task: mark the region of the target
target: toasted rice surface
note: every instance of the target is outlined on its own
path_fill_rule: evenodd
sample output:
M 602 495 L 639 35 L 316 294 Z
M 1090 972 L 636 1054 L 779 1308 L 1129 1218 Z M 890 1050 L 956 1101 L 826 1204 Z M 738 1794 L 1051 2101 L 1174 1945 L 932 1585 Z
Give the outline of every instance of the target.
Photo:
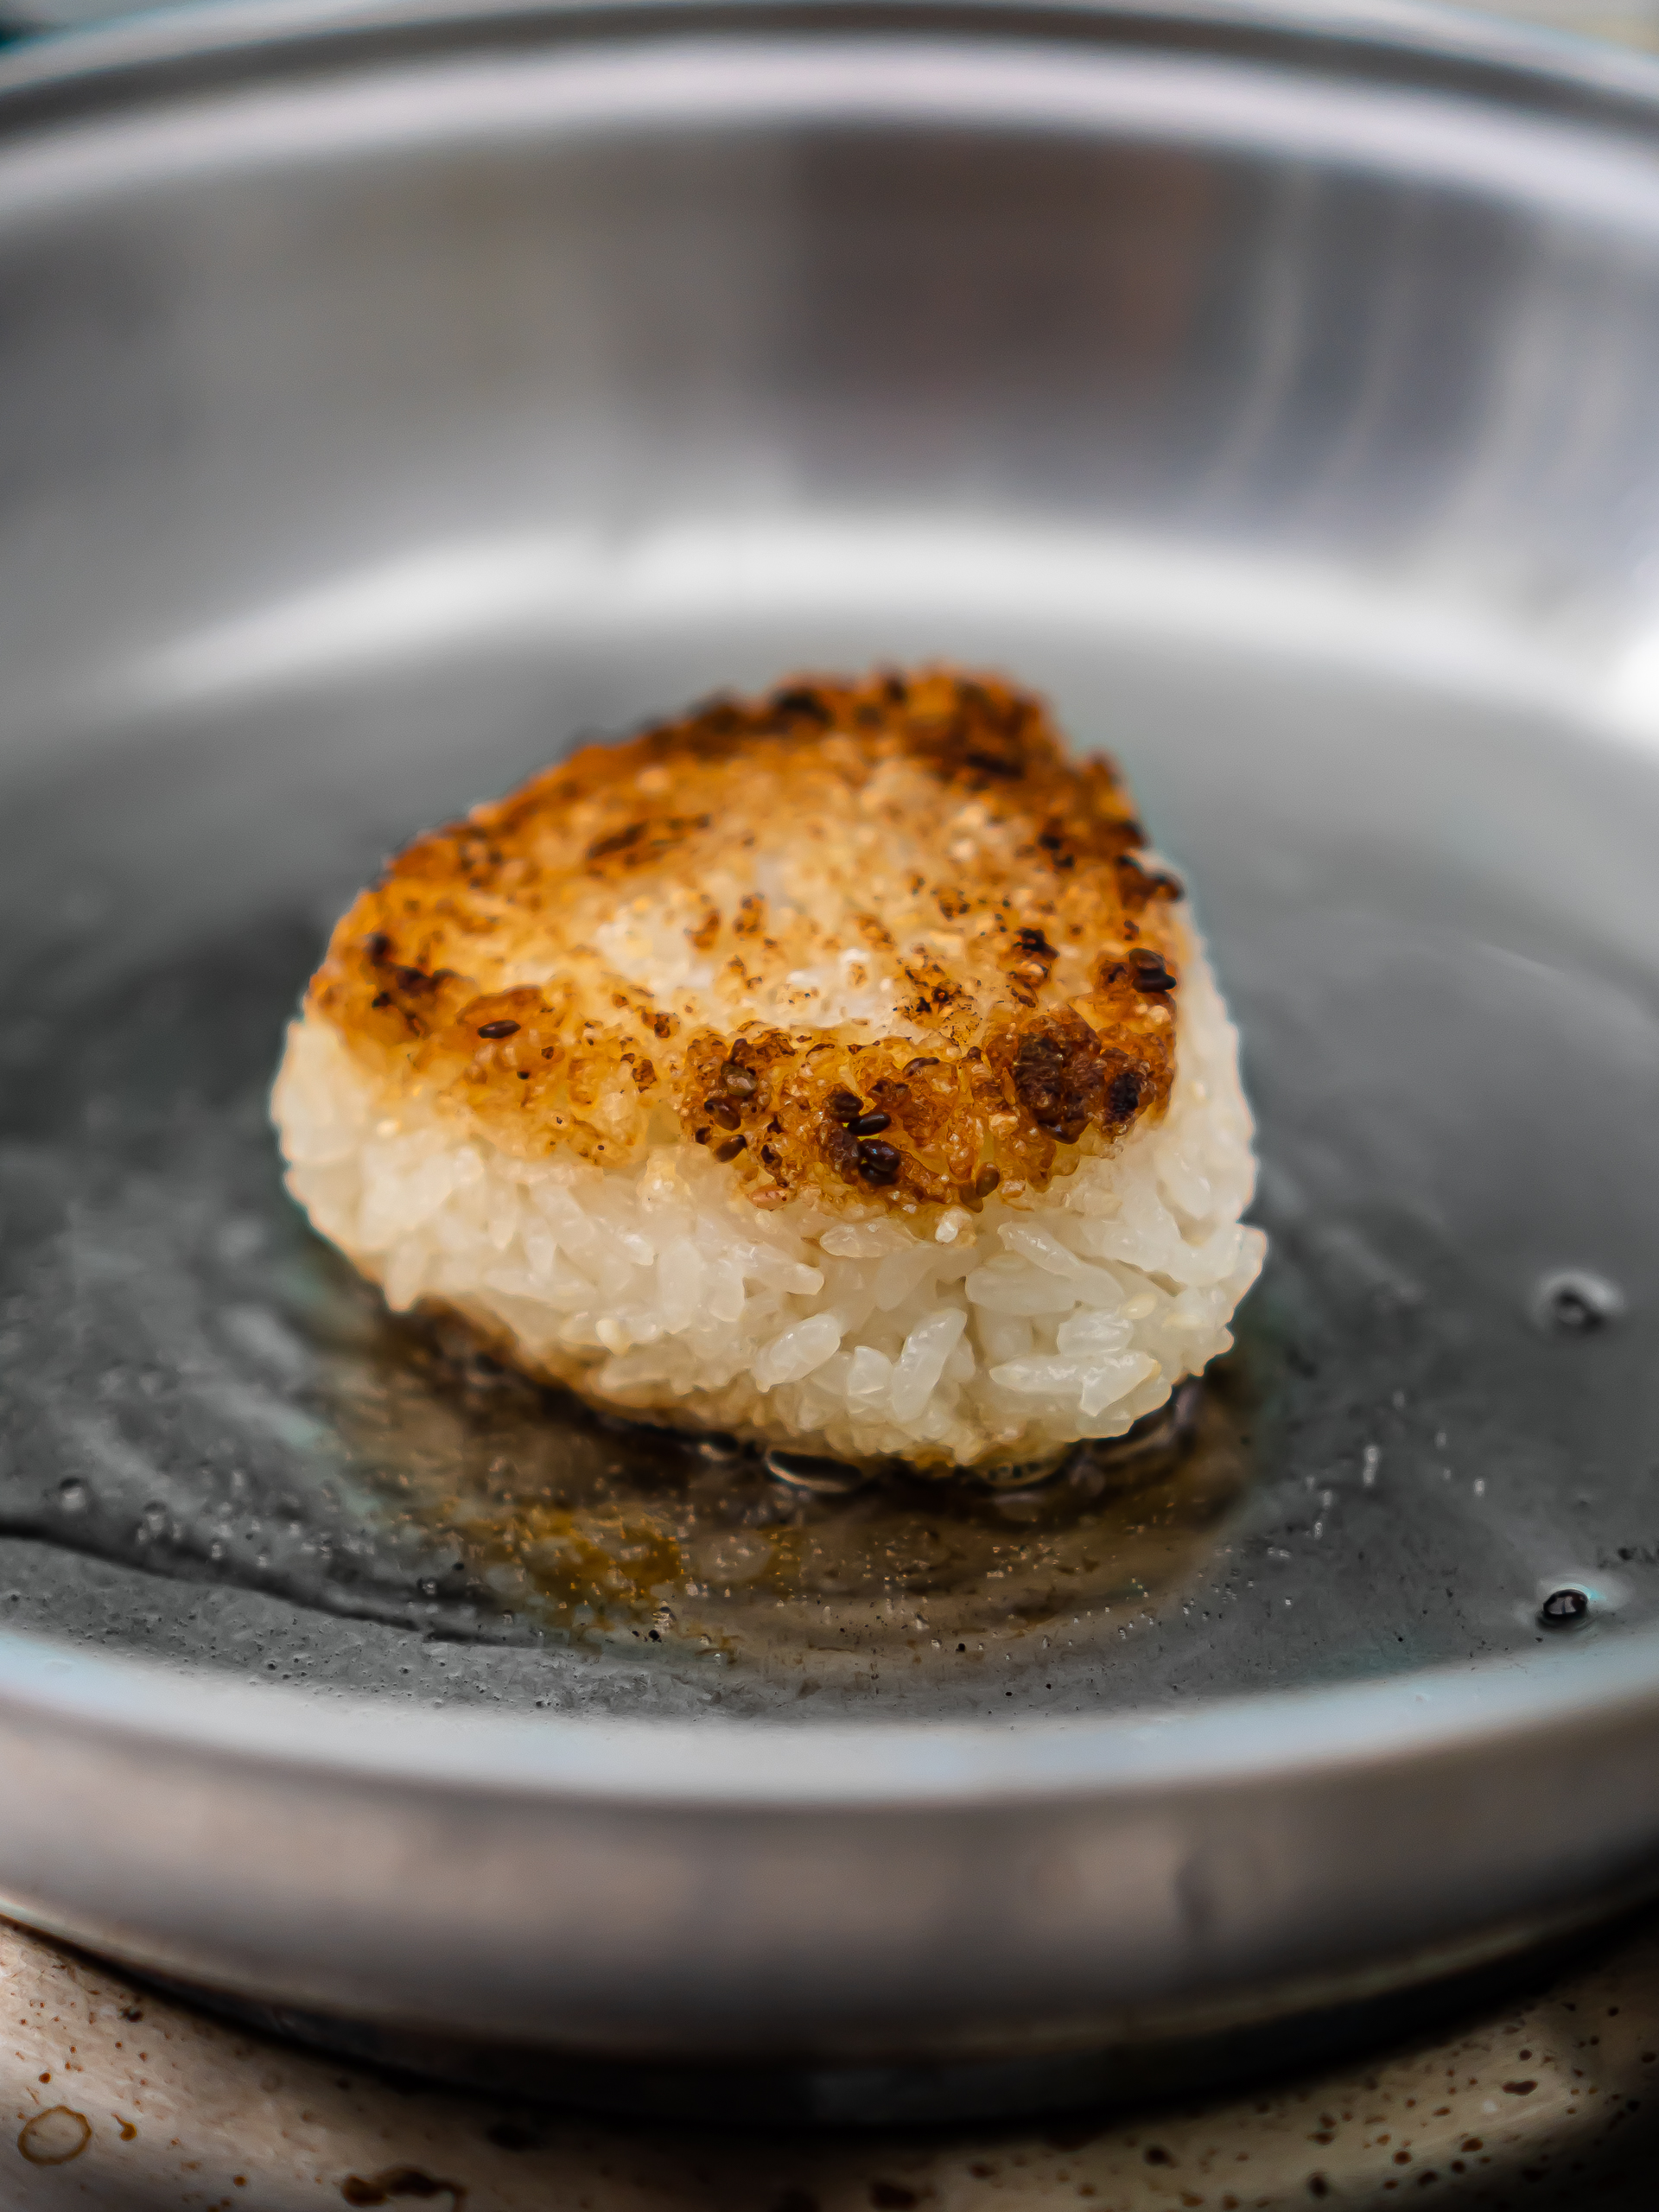
M 843 683 L 800 679 L 756 702 L 722 701 L 619 745 L 589 746 L 508 797 L 411 844 L 343 917 L 310 990 L 309 1012 L 334 1028 L 387 1110 L 426 1097 L 501 1151 L 535 1160 L 556 1147 L 601 1167 L 637 1163 L 653 1145 L 686 1135 L 730 1165 L 750 1204 L 766 1208 L 810 1193 L 820 1205 L 916 1214 L 1041 1189 L 1166 1109 L 1173 1074 L 1180 977 L 1179 885 L 1148 855 L 1125 786 L 1109 761 L 1068 760 L 1040 702 L 1005 682 L 935 669 Z

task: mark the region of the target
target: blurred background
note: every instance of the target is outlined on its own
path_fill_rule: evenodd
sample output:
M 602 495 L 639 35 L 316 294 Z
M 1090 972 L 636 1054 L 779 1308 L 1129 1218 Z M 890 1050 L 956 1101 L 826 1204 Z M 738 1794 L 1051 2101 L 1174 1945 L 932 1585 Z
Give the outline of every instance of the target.
M 1659 0 L 1473 0 L 1483 12 L 1495 13 L 1589 34 L 1610 36 L 1659 49 Z
M 1659 50 L 1659 0 L 1464 0 L 1481 10 L 1584 33 L 1619 39 Z M 62 29 L 138 11 L 131 0 L 0 0 L 0 38 L 31 29 Z M 171 0 L 171 4 L 188 4 L 188 0 Z M 1333 0 L 1338 12 L 1342 0 Z

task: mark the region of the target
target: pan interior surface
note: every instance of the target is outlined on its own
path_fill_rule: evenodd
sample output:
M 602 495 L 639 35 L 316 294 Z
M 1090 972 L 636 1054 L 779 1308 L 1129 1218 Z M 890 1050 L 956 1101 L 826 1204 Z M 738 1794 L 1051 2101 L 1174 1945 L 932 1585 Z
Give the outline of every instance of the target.
M 26 304 L 0 342 L 0 1628 L 390 1698 L 578 1713 L 964 1719 L 1127 1713 L 1605 1642 L 1659 1622 L 1659 777 L 1643 620 L 1659 485 L 1659 190 L 1624 140 L 1481 107 L 1490 175 L 1435 161 L 1455 104 L 1424 94 L 1411 161 L 1310 144 L 1319 89 L 1238 73 L 1229 127 L 1209 143 L 1171 60 L 1128 125 L 1124 59 L 938 47 L 923 98 L 925 42 L 642 49 L 582 111 L 557 53 L 345 66 L 262 90 L 199 91 L 83 131 L 0 127 L 0 292 Z M 1182 1443 L 1011 1494 L 916 1484 L 803 1492 L 747 1461 L 608 1426 L 461 1362 L 385 1313 L 285 1200 L 264 1103 L 285 1024 L 334 916 L 385 851 L 594 733 L 790 670 L 940 657 L 1004 668 L 1050 692 L 1077 743 L 1116 753 L 1197 902 L 1245 1043 L 1272 1255 Z M 690 89 L 743 84 L 741 127 L 696 118 Z M 1562 1588 L 1586 1600 L 1555 1628 L 1539 1608 Z

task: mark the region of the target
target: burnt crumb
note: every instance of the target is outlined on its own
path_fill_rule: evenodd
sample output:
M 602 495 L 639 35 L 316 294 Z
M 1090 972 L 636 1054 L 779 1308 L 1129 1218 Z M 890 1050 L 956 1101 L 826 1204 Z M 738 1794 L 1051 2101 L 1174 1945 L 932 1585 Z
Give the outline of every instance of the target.
M 1056 1015 L 1042 1026 L 1029 1030 L 1021 1037 L 1013 1058 L 1012 1076 L 1016 1096 L 1038 1127 L 1063 1143 L 1076 1144 L 1091 1124 L 1109 1133 L 1131 1119 L 1141 1102 L 1144 1086 L 1141 1071 L 1115 1049 L 1103 1047 L 1098 1036 L 1080 1017 Z
M 477 1033 L 480 1038 L 491 1040 L 505 1039 L 518 1033 L 521 1026 L 518 1021 L 508 1018 L 485 1022 L 479 1027 Z
M 965 766 L 991 777 L 1019 779 L 1024 773 L 1024 765 L 1018 756 L 1003 753 L 992 753 L 981 747 L 966 751 L 963 757 Z
M 340 2194 L 347 2204 L 358 2208 L 385 2206 L 395 2199 L 431 2200 L 442 2196 L 450 2197 L 452 2212 L 461 2212 L 467 2191 L 461 2183 L 436 2178 L 415 2167 L 398 2165 L 366 2178 L 350 2174 L 341 2184 Z
M 787 716 L 808 719 L 820 728 L 827 726 L 833 718 L 831 711 L 820 695 L 807 686 L 790 686 L 772 693 L 772 703 L 779 712 Z
M 852 1183 L 859 1173 L 858 1140 L 855 1139 L 845 1121 L 838 1116 L 826 1112 L 822 1120 L 821 1147 L 824 1157 L 835 1174 L 843 1182 Z
M 593 842 L 587 849 L 586 858 L 591 862 L 626 852 L 639 843 L 645 836 L 647 825 L 644 822 L 635 821 L 624 828 Z
M 1179 901 L 1185 895 L 1180 880 L 1166 869 L 1147 868 L 1130 851 L 1117 855 L 1116 864 L 1121 895 L 1126 906 L 1137 912 L 1155 900 Z
M 889 1185 L 898 1180 L 903 1156 L 894 1146 L 878 1138 L 867 1138 L 857 1141 L 855 1155 L 858 1173 L 868 1182 L 877 1185 Z
M 378 933 L 365 941 L 364 948 L 372 966 L 387 971 L 397 993 L 429 997 L 451 978 L 451 971 L 445 969 L 431 973 L 416 965 L 396 963 L 391 957 L 391 940 L 383 933 Z
M 1119 1069 L 1106 1086 L 1105 1096 L 1106 1117 L 1109 1126 L 1116 1127 L 1130 1120 L 1139 1108 L 1144 1088 L 1141 1072 L 1131 1065 Z

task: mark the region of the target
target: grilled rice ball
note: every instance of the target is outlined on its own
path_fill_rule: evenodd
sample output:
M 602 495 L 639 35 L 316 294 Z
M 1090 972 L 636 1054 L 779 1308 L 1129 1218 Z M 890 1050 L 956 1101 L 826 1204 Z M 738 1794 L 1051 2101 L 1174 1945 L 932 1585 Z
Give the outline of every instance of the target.
M 1262 1235 L 1239 1222 L 1254 1185 L 1251 1122 L 1237 1078 L 1236 1041 L 1176 880 L 1147 850 L 1122 779 L 1107 759 L 1070 760 L 1040 701 L 1002 679 L 930 668 L 846 680 L 798 679 L 757 701 L 720 700 L 618 744 L 588 746 L 507 797 L 412 843 L 340 920 L 290 1035 L 272 1100 L 295 1198 L 399 1310 L 423 1305 L 461 1317 L 515 1364 L 609 1409 L 866 1462 L 894 1455 L 937 1470 L 1030 1462 L 1077 1439 L 1118 1434 L 1230 1344 L 1230 1317 L 1262 1265 Z

